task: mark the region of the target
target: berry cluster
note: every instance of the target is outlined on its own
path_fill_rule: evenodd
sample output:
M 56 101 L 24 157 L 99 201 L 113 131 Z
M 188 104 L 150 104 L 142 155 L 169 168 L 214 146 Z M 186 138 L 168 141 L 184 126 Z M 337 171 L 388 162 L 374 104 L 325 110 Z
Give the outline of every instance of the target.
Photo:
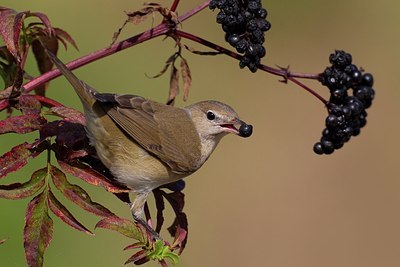
M 329 154 L 333 153 L 335 149 L 341 148 L 345 142 L 349 141 L 352 136 L 356 136 L 360 133 L 360 129 L 366 125 L 366 120 L 367 114 L 366 109 L 371 106 L 375 93 L 373 87 L 373 76 L 368 73 L 362 73 L 352 62 L 352 56 L 344 51 L 335 51 L 330 57 L 330 62 L 332 66 L 326 68 L 324 72 L 320 75 L 320 81 L 323 85 L 328 87 L 330 91 L 330 99 L 327 105 L 328 115 L 325 121 L 326 128 L 323 130 L 321 140 L 314 145 L 314 152 L 318 154 Z M 352 89 L 352 94 L 349 96 L 349 89 Z
M 262 8 L 261 0 L 210 0 L 209 8 L 213 10 L 217 8 L 220 10 L 216 19 L 217 23 L 221 24 L 225 34 L 225 39 L 231 46 L 235 47 L 238 53 L 244 54 L 240 62 L 240 68 L 248 67 L 252 73 L 256 71 L 261 58 L 265 56 L 266 51 L 262 44 L 263 44 L 265 40 L 264 33 L 270 29 L 271 25 L 266 19 L 268 13 L 266 9 Z

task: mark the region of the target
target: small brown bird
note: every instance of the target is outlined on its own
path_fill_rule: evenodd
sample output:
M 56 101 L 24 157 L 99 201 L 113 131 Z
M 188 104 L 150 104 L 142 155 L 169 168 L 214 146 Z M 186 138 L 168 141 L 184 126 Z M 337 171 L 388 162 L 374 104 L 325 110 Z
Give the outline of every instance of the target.
M 91 143 L 95 148 L 98 156 L 102 162 L 111 172 L 118 182 L 125 185 L 135 193 L 136 197 L 131 207 L 131 211 L 135 220 L 150 230 L 143 217 L 143 208 L 150 191 L 162 185 L 176 181 L 193 173 L 201 167 L 215 149 L 221 138 L 230 133 L 245 137 L 249 137 L 252 133 L 252 126 L 245 123 L 239 119 L 237 113 L 229 106 L 223 103 L 215 101 L 204 101 L 188 106 L 183 109 L 163 104 L 134 95 L 122 95 L 107 93 L 100 93 L 76 77 L 54 54 L 46 50 L 49 57 L 74 88 L 83 105 L 86 122 L 86 130 Z M 239 129 L 234 126 L 239 125 Z

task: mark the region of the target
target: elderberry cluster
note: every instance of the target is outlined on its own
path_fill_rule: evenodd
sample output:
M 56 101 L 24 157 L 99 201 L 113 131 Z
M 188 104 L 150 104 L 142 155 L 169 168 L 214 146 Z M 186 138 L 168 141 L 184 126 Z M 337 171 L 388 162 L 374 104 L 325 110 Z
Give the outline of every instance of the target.
M 213 10 L 217 8 L 220 10 L 216 19 L 217 23 L 221 24 L 225 34 L 225 40 L 239 52 L 237 53 L 244 54 L 239 64 L 241 68 L 247 67 L 254 73 L 257 69 L 257 65 L 260 64 L 260 59 L 265 56 L 266 52 L 265 48 L 263 46 L 265 39 L 264 33 L 270 29 L 271 25 L 266 19 L 268 13 L 266 9 L 262 8 L 261 0 L 210 0 L 209 8 Z
M 329 154 L 333 153 L 335 149 L 341 148 L 352 136 L 356 136 L 360 133 L 360 129 L 366 125 L 366 120 L 367 114 L 366 109 L 370 107 L 374 98 L 375 92 L 373 88 L 373 76 L 368 73 L 362 73 L 352 62 L 352 56 L 348 53 L 336 50 L 329 58 L 332 65 L 326 68 L 324 72 L 320 75 L 320 81 L 323 85 L 328 87 L 330 91 L 330 99 L 327 104 L 328 112 L 329 113 L 325 121 L 326 128 L 323 130 L 321 140 L 314 145 L 314 152 L 318 154 Z M 349 93 L 351 90 L 351 96 Z

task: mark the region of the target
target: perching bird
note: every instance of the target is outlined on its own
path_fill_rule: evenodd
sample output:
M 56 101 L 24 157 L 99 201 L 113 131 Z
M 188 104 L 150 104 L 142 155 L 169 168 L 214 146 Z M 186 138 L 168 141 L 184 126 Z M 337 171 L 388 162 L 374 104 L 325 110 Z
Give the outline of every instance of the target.
M 131 211 L 135 220 L 143 225 L 149 230 L 149 225 L 145 222 L 143 208 L 149 193 L 154 189 L 162 185 L 176 181 L 193 173 L 201 167 L 215 149 L 221 138 L 230 133 L 245 137 L 249 137 L 252 133 L 252 126 L 245 123 L 239 119 L 237 113 L 229 106 L 223 103 L 215 101 L 204 101 L 188 106 L 183 109 L 163 104 L 134 95 L 121 95 L 110 93 L 100 93 L 76 77 L 56 56 L 46 49 L 47 54 L 51 60 L 71 84 L 82 102 L 86 121 L 86 130 L 91 144 L 95 149 L 100 160 L 107 167 L 118 182 L 125 185 L 135 193 L 136 197 L 131 207 Z M 234 125 L 240 125 L 239 129 Z

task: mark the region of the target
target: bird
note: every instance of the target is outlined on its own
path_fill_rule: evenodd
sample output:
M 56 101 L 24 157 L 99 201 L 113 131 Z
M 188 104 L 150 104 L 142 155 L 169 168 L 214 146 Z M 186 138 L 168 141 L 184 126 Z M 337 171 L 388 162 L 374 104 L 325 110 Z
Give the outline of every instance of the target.
M 181 108 L 157 102 L 140 96 L 129 94 L 101 93 L 82 81 L 55 55 L 45 48 L 48 57 L 72 86 L 81 101 L 86 122 L 85 129 L 91 145 L 95 148 L 98 157 L 119 183 L 124 185 L 135 194 L 135 200 L 129 205 L 134 220 L 142 225 L 158 239 L 157 234 L 148 224 L 144 218 L 144 206 L 149 194 L 158 187 L 179 180 L 192 174 L 200 168 L 208 159 L 222 138 L 228 134 L 233 134 L 243 137 L 248 137 L 252 135 L 253 127 L 241 120 L 235 110 L 228 105 L 218 101 L 212 100 L 203 101 Z

